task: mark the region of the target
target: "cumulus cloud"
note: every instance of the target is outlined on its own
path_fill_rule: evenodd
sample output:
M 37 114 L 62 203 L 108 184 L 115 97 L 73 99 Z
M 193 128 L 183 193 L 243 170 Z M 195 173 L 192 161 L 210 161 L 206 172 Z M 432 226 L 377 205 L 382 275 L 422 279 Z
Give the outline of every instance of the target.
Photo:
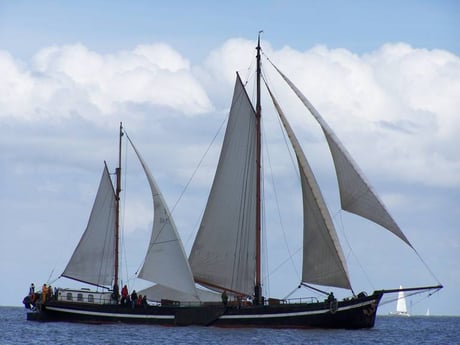
M 323 115 L 365 172 L 390 178 L 437 186 L 460 186 L 460 158 L 458 153 L 460 125 L 458 114 L 460 107 L 460 58 L 448 51 L 419 49 L 403 43 L 386 44 L 374 51 L 360 56 L 345 49 L 333 49 L 320 45 L 301 51 L 286 47 L 275 49 L 267 42 L 263 42 L 265 75 L 270 84 L 280 80 L 265 60 L 266 55 L 291 78 Z M 225 113 L 228 109 L 236 70 L 244 80 L 254 77 L 255 42 L 242 39 L 230 39 L 208 54 L 203 63 L 192 66 L 188 60 L 168 45 L 160 43 L 139 45 L 133 49 L 104 54 L 93 51 L 81 44 L 47 47 L 40 50 L 27 62 L 20 61 L 6 51 L 0 51 L 0 119 L 17 119 L 31 121 L 80 117 L 90 122 L 113 122 L 122 114 L 131 114 L 134 108 L 144 120 L 151 115 L 135 106 L 157 107 L 190 117 L 197 114 L 214 116 L 216 112 Z M 300 134 L 303 140 L 320 141 L 321 133 L 307 112 L 281 99 L 282 104 Z M 292 93 L 287 89 L 273 88 L 280 99 Z M 311 154 L 321 156 L 326 152 L 319 148 Z M 252 96 L 254 91 L 249 87 L 247 92 Z M 270 123 L 266 121 L 266 128 L 271 131 Z M 271 105 L 266 101 L 264 111 Z M 167 124 L 173 129 L 172 119 Z M 170 135 L 161 130 L 165 138 Z
M 460 157 L 458 153 L 460 125 L 458 114 L 460 102 L 460 58 L 448 51 L 417 49 L 403 43 L 384 45 L 377 50 L 361 56 L 344 49 L 330 49 L 324 46 L 316 46 L 303 52 L 296 51 L 288 47 L 276 51 L 272 50 L 266 52 L 285 74 L 292 79 L 326 119 L 365 170 L 388 177 L 436 186 L 460 186 Z M 297 128 L 305 127 L 305 111 L 286 105 L 294 114 Z M 284 97 L 288 91 L 278 91 Z
M 0 71 L 3 77 L 0 82 L 0 117 L 34 120 L 62 118 L 78 115 L 92 121 L 97 121 L 101 118 L 121 114 L 131 104 L 141 104 L 168 107 L 189 116 L 209 111 L 212 105 L 205 92 L 191 72 L 189 62 L 166 44 L 141 45 L 130 51 L 122 51 L 114 54 L 104 55 L 90 50 L 81 44 L 64 46 L 56 46 L 44 48 L 37 53 L 29 64 L 19 62 L 6 52 L 0 52 Z

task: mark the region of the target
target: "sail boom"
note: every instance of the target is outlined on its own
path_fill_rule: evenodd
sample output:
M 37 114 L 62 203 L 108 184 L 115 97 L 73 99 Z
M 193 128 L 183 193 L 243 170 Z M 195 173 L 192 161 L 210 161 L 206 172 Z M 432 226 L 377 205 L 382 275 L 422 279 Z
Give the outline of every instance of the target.
M 439 285 L 428 286 L 412 287 L 408 288 L 388 289 L 379 290 L 378 292 L 381 292 L 385 294 L 401 292 L 400 291 L 406 292 L 411 291 L 436 290 L 439 290 L 443 288 L 443 285 L 439 284 Z
M 93 283 L 89 281 L 86 281 L 81 279 L 77 279 L 73 277 L 63 274 L 59 277 L 63 277 L 76 281 L 90 285 L 102 288 L 109 290 L 111 290 L 111 286 L 109 285 L 102 285 Z
M 220 292 L 225 291 L 229 293 L 242 296 L 246 295 L 247 294 L 240 291 L 236 291 L 231 289 L 224 288 L 226 287 L 216 285 L 205 281 L 203 280 L 195 279 L 195 282 L 203 286 L 215 291 L 219 291 Z

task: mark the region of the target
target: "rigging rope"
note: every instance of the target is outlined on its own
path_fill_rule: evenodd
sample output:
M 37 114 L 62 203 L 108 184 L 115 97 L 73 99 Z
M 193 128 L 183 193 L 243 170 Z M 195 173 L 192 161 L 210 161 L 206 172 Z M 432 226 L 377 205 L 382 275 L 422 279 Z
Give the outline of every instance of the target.
M 375 288 L 366 271 L 362 265 L 358 257 L 355 253 L 346 235 L 344 224 L 343 225 L 342 211 L 340 208 L 334 216 L 334 220 L 337 215 L 339 216 L 340 223 L 339 221 L 341 233 L 347 244 L 351 254 L 356 261 L 358 265 L 363 273 L 370 286 L 371 286 L 374 291 L 376 289 Z
M 277 210 L 280 228 L 282 229 L 283 239 L 289 255 L 289 258 L 291 262 L 295 272 L 300 281 L 300 276 L 297 268 L 293 259 L 293 256 L 290 249 L 289 244 L 282 217 L 281 212 L 278 194 L 275 181 L 271 162 L 271 158 L 267 143 L 265 142 L 266 151 L 272 185 L 275 198 L 275 202 Z M 284 131 L 281 131 L 286 144 L 287 149 L 290 153 L 286 140 Z M 264 138 L 265 141 L 265 135 Z

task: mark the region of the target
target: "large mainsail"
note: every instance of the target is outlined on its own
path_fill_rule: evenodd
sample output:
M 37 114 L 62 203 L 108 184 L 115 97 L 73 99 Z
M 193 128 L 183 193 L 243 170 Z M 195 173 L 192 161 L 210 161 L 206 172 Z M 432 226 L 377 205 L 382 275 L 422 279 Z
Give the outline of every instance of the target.
M 109 286 L 113 283 L 114 275 L 115 253 L 115 235 L 116 201 L 114 189 L 112 183 L 107 167 L 105 165 L 102 175 L 87 227 L 62 275 L 69 278 L 80 281 L 99 286 Z
M 252 295 L 255 282 L 256 258 L 256 240 L 255 236 L 256 212 L 256 119 L 254 110 L 241 81 L 237 75 L 228 122 L 222 149 L 216 173 L 201 224 L 190 255 L 189 260 L 196 281 L 209 287 L 221 289 Z
M 308 283 L 351 289 L 346 263 L 335 228 L 321 192 L 311 169 L 303 151 L 288 121 L 278 103 L 268 87 L 267 88 L 296 154 L 301 178 L 303 202 L 303 218 L 304 222 L 303 245 L 303 256 L 302 281 Z
M 162 194 L 147 165 L 129 137 L 127 136 L 144 170 L 150 186 L 154 205 L 154 219 L 150 242 L 144 263 L 137 277 L 186 293 L 191 296 L 198 298 L 191 270 L 187 260 L 187 257 L 172 217 Z
M 412 247 L 412 246 L 397 224 L 387 210 L 383 203 L 373 190 L 360 170 L 357 165 L 338 138 L 319 113 L 297 87 L 275 66 L 276 69 L 319 123 L 327 140 L 333 159 L 336 171 L 339 186 L 342 209 L 361 216 L 370 220 L 382 226 L 397 236 Z

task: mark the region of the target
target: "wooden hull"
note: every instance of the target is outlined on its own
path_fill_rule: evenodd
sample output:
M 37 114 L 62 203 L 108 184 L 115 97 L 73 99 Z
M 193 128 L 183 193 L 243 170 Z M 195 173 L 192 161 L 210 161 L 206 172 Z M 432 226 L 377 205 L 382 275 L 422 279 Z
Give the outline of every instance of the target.
M 256 306 L 224 306 L 220 304 L 193 306 L 153 306 L 132 308 L 124 305 L 93 305 L 89 304 L 55 301 L 50 301 L 40 307 L 38 311 L 27 313 L 27 319 L 34 321 L 60 321 L 94 323 L 119 322 L 141 324 L 152 324 L 172 326 L 184 326 L 193 325 L 227 327 L 256 327 L 279 328 L 338 328 L 349 329 L 372 328 L 374 324 L 378 305 L 382 296 L 382 292 L 376 292 L 372 295 L 338 302 L 332 304 L 323 302 L 313 303 L 297 303 Z

